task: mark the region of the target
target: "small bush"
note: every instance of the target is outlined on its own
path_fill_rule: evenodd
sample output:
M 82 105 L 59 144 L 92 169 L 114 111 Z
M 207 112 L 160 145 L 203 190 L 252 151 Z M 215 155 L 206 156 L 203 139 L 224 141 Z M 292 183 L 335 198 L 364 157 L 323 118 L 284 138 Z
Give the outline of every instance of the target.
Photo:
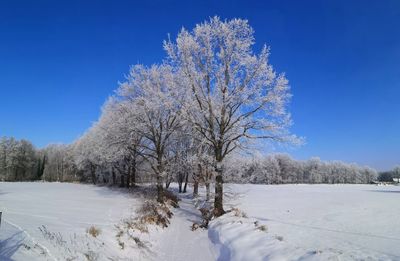
M 145 202 L 142 206 L 138 211 L 139 215 L 139 222 L 143 224 L 155 224 L 160 226 L 164 228 L 168 226 L 170 222 L 169 221 L 173 214 L 165 204 L 160 204 L 154 201 L 145 201 Z
M 260 231 L 267 232 L 268 230 L 267 226 L 265 225 L 261 225 L 256 228 L 260 230 Z
M 167 204 L 168 204 L 175 208 L 179 208 L 179 198 L 172 192 L 168 190 L 165 190 L 164 192 L 164 196 Z
M 283 241 L 285 239 L 281 236 L 275 236 L 275 240 L 276 239 L 280 241 Z
M 90 235 L 95 238 L 101 234 L 101 230 L 100 229 L 95 227 L 96 226 L 93 226 L 89 227 L 86 231 L 86 233 Z
M 90 251 L 90 250 L 86 253 L 84 253 L 84 255 L 87 261 L 94 261 L 98 260 L 99 256 L 98 254 L 93 251 Z
M 147 247 L 146 246 L 138 237 L 132 237 L 133 241 L 134 240 L 138 247 L 143 248 Z

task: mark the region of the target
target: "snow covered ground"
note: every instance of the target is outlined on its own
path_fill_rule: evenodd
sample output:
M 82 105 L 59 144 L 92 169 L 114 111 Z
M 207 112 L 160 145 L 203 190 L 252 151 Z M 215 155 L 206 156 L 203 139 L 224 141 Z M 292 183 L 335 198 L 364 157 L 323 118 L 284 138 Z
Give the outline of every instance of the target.
M 233 211 L 211 222 L 209 230 L 190 231 L 192 223 L 201 221 L 192 196 L 188 194 L 181 196 L 180 208 L 174 210 L 174 216 L 169 227 L 165 229 L 153 228 L 149 234 L 144 234 L 139 237 L 149 247 L 144 251 L 128 248 L 122 249 L 117 245 L 115 225 L 125 218 L 131 216 L 144 200 L 138 196 L 107 188 L 88 185 L 57 183 L 0 183 L 0 206 L 3 216 L 0 232 L 0 260 L 64 260 L 72 256 L 78 256 L 77 260 L 86 260 L 76 253 L 85 253 L 100 260 L 188 260 L 192 261 L 201 260 L 389 260 L 400 260 L 400 218 L 400 187 L 392 186 L 357 185 L 284 185 L 276 186 L 254 185 L 225 185 L 226 210 L 235 206 L 244 212 Z M 101 234 L 96 238 L 86 235 L 86 229 L 93 225 L 101 229 Z
M 231 185 L 226 189 L 230 204 L 240 208 L 249 218 L 233 218 L 230 213 L 219 220 L 212 221 L 211 230 L 218 238 L 224 249 L 220 259 L 243 260 L 400 260 L 400 250 L 398 246 L 400 242 L 400 186 L 348 185 L 284 185 L 276 186 L 254 185 Z M 263 232 L 256 228 L 254 221 L 258 226 L 266 225 L 268 232 Z
M 56 258 L 63 260 L 70 256 L 75 256 L 74 250 L 83 248 L 88 244 L 92 249 L 111 256 L 119 256 L 116 245 L 114 227 L 123 217 L 128 216 L 140 202 L 132 198 L 129 194 L 111 190 L 107 188 L 85 185 L 61 183 L 27 183 L 0 183 L 0 208 L 3 213 L 2 224 L 0 230 L 0 260 L 52 260 Z M 99 240 L 94 240 L 86 235 L 86 229 L 93 225 L 101 229 Z M 46 238 L 39 228 L 54 234 L 48 234 Z M 31 255 L 31 259 L 25 257 Z
M 67 260 L 76 257 L 72 260 L 86 260 L 85 254 L 98 260 L 164 260 L 168 261 L 183 260 L 214 260 L 216 255 L 206 230 L 191 231 L 192 223 L 201 221 L 199 213 L 193 204 L 190 196 L 183 197 L 180 203 L 181 208 L 173 210 L 175 214 L 168 228 L 153 227 L 149 234 L 140 234 L 140 240 L 146 245 L 145 249 L 126 247 L 122 250 L 117 241 L 116 235 L 118 231 L 115 226 L 121 223 L 125 219 L 135 215 L 135 210 L 143 203 L 143 198 L 136 194 L 132 195 L 122 191 L 89 185 L 60 183 L 21 182 L 17 183 L 0 183 L 0 209 L 3 213 L 2 223 L 0 229 L 0 260 Z M 92 225 L 101 230 L 101 234 L 96 239 L 85 232 Z M 131 242 L 125 246 L 135 244 Z

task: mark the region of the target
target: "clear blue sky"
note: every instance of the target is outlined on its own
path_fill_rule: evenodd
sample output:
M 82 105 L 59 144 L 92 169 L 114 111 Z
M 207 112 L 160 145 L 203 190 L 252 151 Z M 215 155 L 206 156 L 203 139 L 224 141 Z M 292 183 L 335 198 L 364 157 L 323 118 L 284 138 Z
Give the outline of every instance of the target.
M 272 47 L 271 62 L 278 71 L 285 71 L 290 81 L 294 96 L 290 108 L 294 120 L 293 133 L 307 138 L 307 145 L 290 152 L 297 158 L 303 159 L 313 156 L 319 156 L 325 160 L 340 160 L 365 164 L 381 169 L 389 169 L 400 162 L 400 0 L 369 1 L 219 1 L 110 1 L 28 1 L 6 0 L 0 3 L 0 136 L 12 136 L 29 139 L 40 148 L 51 142 L 70 143 L 87 129 L 98 117 L 101 105 L 123 79 L 130 65 L 137 63 L 149 64 L 158 62 L 165 56 L 161 45 L 168 33 L 175 35 L 182 26 L 189 28 L 211 16 L 218 15 L 224 18 L 240 17 L 248 19 L 254 28 L 258 48 L 265 42 Z

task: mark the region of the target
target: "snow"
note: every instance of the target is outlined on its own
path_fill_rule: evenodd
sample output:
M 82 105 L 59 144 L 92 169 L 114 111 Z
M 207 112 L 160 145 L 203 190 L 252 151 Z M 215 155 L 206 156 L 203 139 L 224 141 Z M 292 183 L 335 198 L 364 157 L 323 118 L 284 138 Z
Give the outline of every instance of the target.
M 204 198 L 204 189 L 200 189 L 201 195 L 199 199 L 193 200 L 190 193 L 180 195 L 180 208 L 173 209 L 174 215 L 168 228 L 152 227 L 149 234 L 141 234 L 140 238 L 148 248 L 145 252 L 129 247 L 122 249 L 117 244 L 115 227 L 122 219 L 132 216 L 143 200 L 140 196 L 122 191 L 88 185 L 59 183 L 0 183 L 0 209 L 4 213 L 0 230 L 0 260 L 63 260 L 71 256 L 78 256 L 77 260 L 85 260 L 81 253 L 88 253 L 102 260 L 192 260 L 252 260 L 399 260 L 400 222 L 399 186 L 351 185 L 225 185 L 226 210 L 236 207 L 242 211 L 233 211 L 219 218 L 212 220 L 208 230 L 199 229 L 191 231 L 192 224 L 200 221 L 198 208 Z M 92 225 L 101 229 L 101 234 L 96 238 L 86 235 L 86 229 Z M 44 225 L 49 234 L 55 237 L 50 241 L 38 228 Z
M 223 247 L 223 253 L 219 255 L 221 260 L 400 260 L 400 250 L 398 246 L 400 239 L 400 220 L 398 216 L 400 209 L 399 199 L 400 193 L 400 187 L 392 186 L 354 185 L 282 185 L 276 186 L 254 185 L 231 185 L 226 188 L 229 205 L 239 207 L 249 218 L 242 218 L 234 217 L 231 213 L 212 221 L 210 231 Z M 253 223 L 257 221 L 261 225 L 266 225 L 268 229 L 267 233 L 258 230 Z
M 137 195 L 129 194 L 123 191 L 90 185 L 60 183 L 20 182 L 18 183 L 0 183 L 0 209 L 3 213 L 2 223 L 0 229 L 0 260 L 65 260 L 69 257 L 79 257 L 75 260 L 86 260 L 82 254 L 90 252 L 100 260 L 150 260 L 164 260 L 169 261 L 190 260 L 215 260 L 215 252 L 205 230 L 191 231 L 191 226 L 194 221 L 200 221 L 198 212 L 188 194 L 180 202 L 181 208 L 174 209 L 174 216 L 168 228 L 153 227 L 149 234 L 141 234 L 140 238 L 149 249 L 140 250 L 136 248 L 127 247 L 123 250 L 118 246 L 116 238 L 117 231 L 115 227 L 124 219 L 135 215 L 135 209 L 141 205 L 144 200 Z M 46 230 L 62 235 L 52 240 L 46 239 L 38 228 L 44 225 Z M 101 234 L 95 239 L 86 235 L 86 229 L 93 225 L 101 230 Z
M 0 253 L 1 259 L 27 260 L 24 256 L 36 249 L 44 254 L 35 256 L 41 260 L 53 260 L 67 254 L 68 248 L 72 248 L 75 244 L 69 244 L 64 248 L 54 244 L 45 238 L 38 228 L 44 225 L 48 231 L 61 234 L 64 241 L 68 241 L 72 237 L 77 236 L 76 242 L 85 242 L 91 240 L 86 237 L 86 229 L 93 225 L 101 229 L 101 235 L 98 242 L 92 240 L 91 245 L 105 242 L 105 250 L 95 249 L 111 256 L 119 256 L 117 247 L 112 246 L 116 244 L 115 239 L 114 225 L 118 223 L 122 217 L 129 215 L 140 202 L 134 199 L 127 194 L 101 187 L 86 185 L 59 183 L 20 183 L 0 183 L 0 204 L 3 214 L 0 232 L 1 248 Z M 36 260 L 33 256 L 28 260 Z
M 159 260 L 182 261 L 188 261 L 186 260 L 194 261 L 215 260 L 216 254 L 217 254 L 210 240 L 209 240 L 207 231 L 200 229 L 191 232 L 191 227 L 194 222 L 198 223 L 202 222 L 199 216 L 199 212 L 195 207 L 195 202 L 191 199 L 191 195 L 183 195 L 179 204 L 181 207 L 175 210 L 175 215 L 169 228 L 164 231 L 159 239 L 159 243 L 156 252 L 160 253 L 158 256 Z

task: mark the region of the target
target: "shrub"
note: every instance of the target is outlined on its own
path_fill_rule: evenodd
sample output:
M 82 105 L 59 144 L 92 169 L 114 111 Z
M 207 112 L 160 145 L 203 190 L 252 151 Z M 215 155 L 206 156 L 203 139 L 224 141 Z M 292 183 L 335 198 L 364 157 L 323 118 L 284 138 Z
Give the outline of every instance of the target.
M 261 231 L 267 232 L 268 230 L 267 226 L 265 225 L 261 225 L 256 228 L 259 229 Z
M 165 190 L 164 192 L 164 196 L 167 204 L 168 204 L 175 208 L 179 208 L 179 198 L 172 192 L 168 190 Z
M 86 231 L 86 233 L 90 235 L 95 238 L 101 234 L 101 230 L 100 229 L 95 227 L 96 226 L 93 226 L 89 227 Z

